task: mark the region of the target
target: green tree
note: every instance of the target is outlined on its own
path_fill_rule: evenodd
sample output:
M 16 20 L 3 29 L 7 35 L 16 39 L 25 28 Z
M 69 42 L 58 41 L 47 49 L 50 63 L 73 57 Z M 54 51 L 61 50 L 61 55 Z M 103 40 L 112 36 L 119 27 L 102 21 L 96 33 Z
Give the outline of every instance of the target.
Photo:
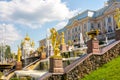
M 12 58 L 11 49 L 9 45 L 6 45 L 4 48 L 1 44 L 0 47 L 0 54 L 2 50 L 2 53 L 5 49 L 5 55 L 4 53 L 5 57 L 6 58 Z
M 11 49 L 9 45 L 6 45 L 5 56 L 5 58 L 12 58 Z

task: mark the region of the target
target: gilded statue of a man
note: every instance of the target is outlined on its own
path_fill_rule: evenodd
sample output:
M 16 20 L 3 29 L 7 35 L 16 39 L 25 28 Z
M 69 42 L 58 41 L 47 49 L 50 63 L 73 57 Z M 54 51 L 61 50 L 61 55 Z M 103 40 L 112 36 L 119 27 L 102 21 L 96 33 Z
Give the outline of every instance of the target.
M 56 28 L 53 28 L 49 31 L 51 32 L 51 36 L 50 37 L 53 48 L 55 57 L 56 56 L 60 56 L 60 51 L 59 47 L 60 45 L 60 41 L 59 36 L 56 30 L 54 29 Z
M 21 49 L 18 47 L 17 59 L 18 62 L 21 62 L 21 58 L 22 54 L 21 53 Z
M 64 32 L 62 32 L 61 35 L 61 44 L 64 44 L 65 42 L 64 37 L 65 39 L 64 34 Z
M 116 15 L 115 13 L 114 18 L 118 27 L 119 30 L 120 28 L 120 11 L 118 7 L 116 10 Z

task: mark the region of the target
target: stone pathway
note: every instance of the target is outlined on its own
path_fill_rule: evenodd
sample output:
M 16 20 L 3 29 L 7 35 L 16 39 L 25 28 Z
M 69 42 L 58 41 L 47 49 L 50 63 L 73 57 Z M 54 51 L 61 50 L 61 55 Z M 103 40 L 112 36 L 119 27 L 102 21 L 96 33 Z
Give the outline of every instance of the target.
M 20 71 L 15 71 L 15 74 L 18 76 L 31 76 L 31 77 L 36 79 L 40 78 L 40 77 L 48 72 L 49 71 L 44 71 L 32 70 L 25 70 L 27 71 L 23 70 L 18 70 Z

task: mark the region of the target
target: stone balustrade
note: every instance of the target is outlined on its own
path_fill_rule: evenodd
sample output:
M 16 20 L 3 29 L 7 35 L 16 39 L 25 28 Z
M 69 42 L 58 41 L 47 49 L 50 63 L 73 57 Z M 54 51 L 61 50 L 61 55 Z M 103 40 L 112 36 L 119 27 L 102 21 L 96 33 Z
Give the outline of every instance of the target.
M 93 53 L 87 54 L 73 62 L 73 63 L 64 68 L 64 74 L 59 74 L 49 73 L 49 72 L 45 74 L 45 75 L 40 78 L 40 80 L 42 79 L 43 80 L 77 80 L 82 78 L 87 74 L 88 74 L 92 71 L 97 69 L 103 65 L 104 64 L 105 64 L 115 58 L 119 56 L 120 54 L 120 41 L 117 41 L 112 44 L 107 46 L 108 47 L 103 48 L 101 53 L 98 54 L 97 52 L 97 54 Z

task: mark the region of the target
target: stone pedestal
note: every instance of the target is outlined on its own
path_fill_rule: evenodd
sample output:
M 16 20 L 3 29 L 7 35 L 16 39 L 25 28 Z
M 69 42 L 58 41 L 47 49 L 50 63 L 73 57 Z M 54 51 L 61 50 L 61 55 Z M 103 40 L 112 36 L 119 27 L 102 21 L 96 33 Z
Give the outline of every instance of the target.
M 16 70 L 21 70 L 22 68 L 22 62 L 16 62 Z
M 48 59 L 50 60 L 50 67 L 49 65 L 50 69 L 49 67 L 49 72 L 56 73 L 63 73 L 64 72 L 63 65 L 62 58 L 52 58 Z
M 67 47 L 66 44 L 61 44 L 60 46 L 60 50 L 63 52 L 67 51 Z
M 115 31 L 115 38 L 116 40 L 120 40 L 120 29 L 119 29 Z
M 41 55 L 41 59 L 46 59 L 46 52 L 42 52 Z
M 88 41 L 87 44 L 88 50 L 87 48 L 87 53 L 100 53 L 99 45 L 99 41 L 97 40 L 92 39 Z

